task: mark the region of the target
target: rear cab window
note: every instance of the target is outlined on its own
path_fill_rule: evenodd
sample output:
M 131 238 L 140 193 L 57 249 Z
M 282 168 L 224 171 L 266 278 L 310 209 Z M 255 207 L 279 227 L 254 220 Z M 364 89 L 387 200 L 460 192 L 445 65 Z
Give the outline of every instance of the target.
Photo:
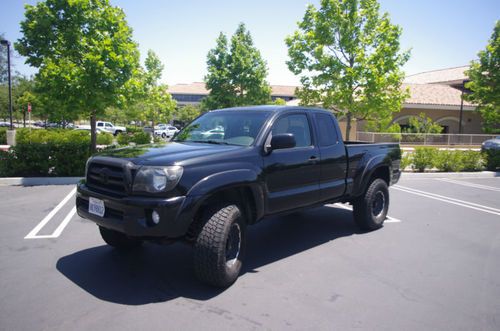
M 338 143 L 338 139 L 337 130 L 332 116 L 322 113 L 316 113 L 315 116 L 318 132 L 318 136 L 319 146 L 330 146 Z

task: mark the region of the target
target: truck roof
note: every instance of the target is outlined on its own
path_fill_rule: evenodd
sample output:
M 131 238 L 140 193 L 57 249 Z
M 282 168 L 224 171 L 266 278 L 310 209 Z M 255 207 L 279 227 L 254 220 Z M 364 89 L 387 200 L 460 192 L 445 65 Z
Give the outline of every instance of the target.
M 260 105 L 258 106 L 253 106 L 235 107 L 213 110 L 210 112 L 227 111 L 264 111 L 276 113 L 297 110 L 302 110 L 314 112 L 326 112 L 331 114 L 331 112 L 325 109 L 312 107 L 300 106 L 294 106 L 272 105 Z

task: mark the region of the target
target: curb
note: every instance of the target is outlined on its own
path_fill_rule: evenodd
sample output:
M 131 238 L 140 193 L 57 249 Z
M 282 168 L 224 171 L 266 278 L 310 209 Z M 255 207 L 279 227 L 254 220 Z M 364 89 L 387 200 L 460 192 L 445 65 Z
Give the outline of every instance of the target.
M 0 178 L 0 185 L 13 185 L 30 186 L 53 185 L 66 185 L 77 184 L 84 177 L 8 177 L 6 178 Z
M 441 172 L 425 173 L 421 173 L 403 172 L 400 178 L 459 178 L 463 178 L 467 177 L 472 178 L 491 178 L 500 177 L 500 172 L 488 171 L 484 171 L 480 172 Z

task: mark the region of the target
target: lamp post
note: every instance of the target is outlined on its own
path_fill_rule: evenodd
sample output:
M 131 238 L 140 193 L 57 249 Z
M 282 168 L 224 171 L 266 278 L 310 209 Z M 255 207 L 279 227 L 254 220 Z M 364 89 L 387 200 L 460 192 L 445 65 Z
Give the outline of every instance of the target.
M 12 91 L 11 74 L 10 53 L 10 42 L 7 40 L 2 40 L 1 39 L 0 44 L 7 47 L 7 54 L 8 72 L 8 76 L 9 106 L 10 126 L 10 130 L 13 130 L 12 108 Z

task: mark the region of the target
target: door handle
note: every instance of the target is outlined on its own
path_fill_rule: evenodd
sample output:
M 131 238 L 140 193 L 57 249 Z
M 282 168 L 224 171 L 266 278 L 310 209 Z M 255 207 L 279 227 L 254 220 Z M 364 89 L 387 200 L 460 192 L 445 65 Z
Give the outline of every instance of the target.
M 318 159 L 316 156 L 311 156 L 308 161 L 310 163 L 316 163 Z

